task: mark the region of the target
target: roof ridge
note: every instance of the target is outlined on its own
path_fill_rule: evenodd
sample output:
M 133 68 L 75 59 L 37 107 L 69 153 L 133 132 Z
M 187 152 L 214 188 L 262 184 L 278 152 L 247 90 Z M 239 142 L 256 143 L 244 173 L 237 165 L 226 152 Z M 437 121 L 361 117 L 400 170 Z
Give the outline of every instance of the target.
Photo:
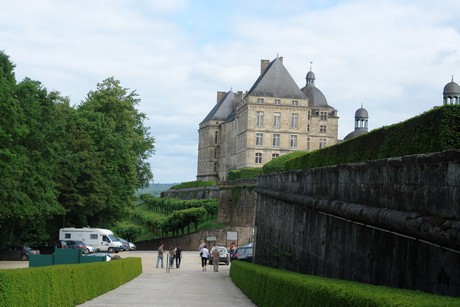
M 283 64 L 282 59 L 278 57 L 271 61 L 263 72 L 257 79 L 251 88 L 246 94 L 247 95 L 259 96 L 285 98 L 306 99 L 306 98 L 296 83 Z

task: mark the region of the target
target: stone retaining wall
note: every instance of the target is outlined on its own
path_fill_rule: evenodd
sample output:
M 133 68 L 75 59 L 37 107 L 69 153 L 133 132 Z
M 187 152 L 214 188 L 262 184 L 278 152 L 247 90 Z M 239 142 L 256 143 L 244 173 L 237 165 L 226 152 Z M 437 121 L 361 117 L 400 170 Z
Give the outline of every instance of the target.
M 460 295 L 460 190 L 460 149 L 448 152 L 425 155 L 418 155 L 313 169 L 260 176 L 256 189 L 257 195 L 256 224 L 257 228 L 255 261 L 259 264 L 272 266 L 294 271 L 395 287 L 414 289 L 435 293 L 456 296 Z

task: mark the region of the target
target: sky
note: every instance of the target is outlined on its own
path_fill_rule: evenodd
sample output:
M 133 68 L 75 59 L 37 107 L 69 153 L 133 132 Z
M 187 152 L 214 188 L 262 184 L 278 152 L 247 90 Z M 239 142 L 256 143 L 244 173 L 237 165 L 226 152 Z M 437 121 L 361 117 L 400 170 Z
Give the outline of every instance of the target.
M 57 91 L 70 98 L 71 104 L 77 105 L 106 78 L 113 77 L 125 88 L 136 92 L 141 100 L 138 109 L 149 117 L 145 122 L 155 140 L 155 153 L 149 161 L 154 176 L 153 183 L 177 183 L 196 180 L 199 124 L 216 104 L 216 91 L 248 91 L 259 77 L 261 59 L 272 60 L 282 55 L 284 65 L 301 89 L 311 64 L 316 77 L 315 86 L 324 93 L 329 105 L 339 110 L 339 140 L 354 130 L 354 114 L 361 105 L 369 112 L 369 130 L 401 122 L 442 104 L 442 89 L 452 78 L 460 84 L 460 1 L 397 0 L 391 1 L 286 0 L 280 1 L 214 0 L 84 0 L 74 1 L 52 0 L 0 0 L 0 47 L 16 66 L 15 72 L 18 83 L 26 77 L 39 81 L 50 91 Z

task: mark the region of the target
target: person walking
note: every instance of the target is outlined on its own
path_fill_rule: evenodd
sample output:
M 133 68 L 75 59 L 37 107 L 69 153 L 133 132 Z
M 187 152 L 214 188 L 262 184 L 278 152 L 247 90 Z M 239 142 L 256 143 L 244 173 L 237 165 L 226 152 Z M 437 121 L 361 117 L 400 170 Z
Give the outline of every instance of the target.
M 164 254 L 163 246 L 164 246 L 162 242 L 160 246 L 158 249 L 158 253 L 157 257 L 156 268 L 158 268 L 160 261 L 161 263 L 161 268 L 163 268 L 163 252 Z
M 174 246 L 171 246 L 170 250 L 169 251 L 169 265 L 170 269 L 173 269 L 175 256 L 175 250 Z
M 213 247 L 211 251 L 211 254 L 213 266 L 213 270 L 214 272 L 218 272 L 219 263 L 220 255 L 219 251 L 217 247 Z
M 233 260 L 235 251 L 236 251 L 236 246 L 235 242 L 232 242 L 230 248 L 230 259 Z
M 206 267 L 209 256 L 209 250 L 208 250 L 206 245 L 205 244 L 201 250 L 200 254 L 202 265 L 202 271 L 206 271 Z
M 179 244 L 177 244 L 175 250 L 176 267 L 178 269 L 180 267 L 182 255 L 182 249 L 181 249 Z

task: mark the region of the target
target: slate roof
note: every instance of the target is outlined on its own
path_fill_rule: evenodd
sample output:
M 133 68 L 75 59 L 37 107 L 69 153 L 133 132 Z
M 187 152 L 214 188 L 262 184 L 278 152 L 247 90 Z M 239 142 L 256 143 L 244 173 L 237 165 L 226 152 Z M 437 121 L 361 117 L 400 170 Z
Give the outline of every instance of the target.
M 279 98 L 306 99 L 305 95 L 304 95 L 287 70 L 284 66 L 280 58 L 275 58 L 268 66 L 265 71 L 261 74 L 252 87 L 247 93 L 246 96 L 274 97 Z
M 308 102 L 309 106 L 314 107 L 330 107 L 328 104 L 326 99 L 323 93 L 317 88 L 316 88 L 314 84 L 310 84 L 301 89 L 303 93 L 308 99 Z
M 366 128 L 355 128 L 355 130 L 344 137 L 346 138 L 342 139 L 345 141 L 351 139 L 352 139 L 365 134 L 368 133 L 368 129 Z
M 230 91 L 225 94 L 225 95 L 221 100 L 221 101 L 217 103 L 200 124 L 206 122 L 210 120 L 216 120 L 225 121 L 233 112 L 235 104 L 235 93 L 231 91 Z

